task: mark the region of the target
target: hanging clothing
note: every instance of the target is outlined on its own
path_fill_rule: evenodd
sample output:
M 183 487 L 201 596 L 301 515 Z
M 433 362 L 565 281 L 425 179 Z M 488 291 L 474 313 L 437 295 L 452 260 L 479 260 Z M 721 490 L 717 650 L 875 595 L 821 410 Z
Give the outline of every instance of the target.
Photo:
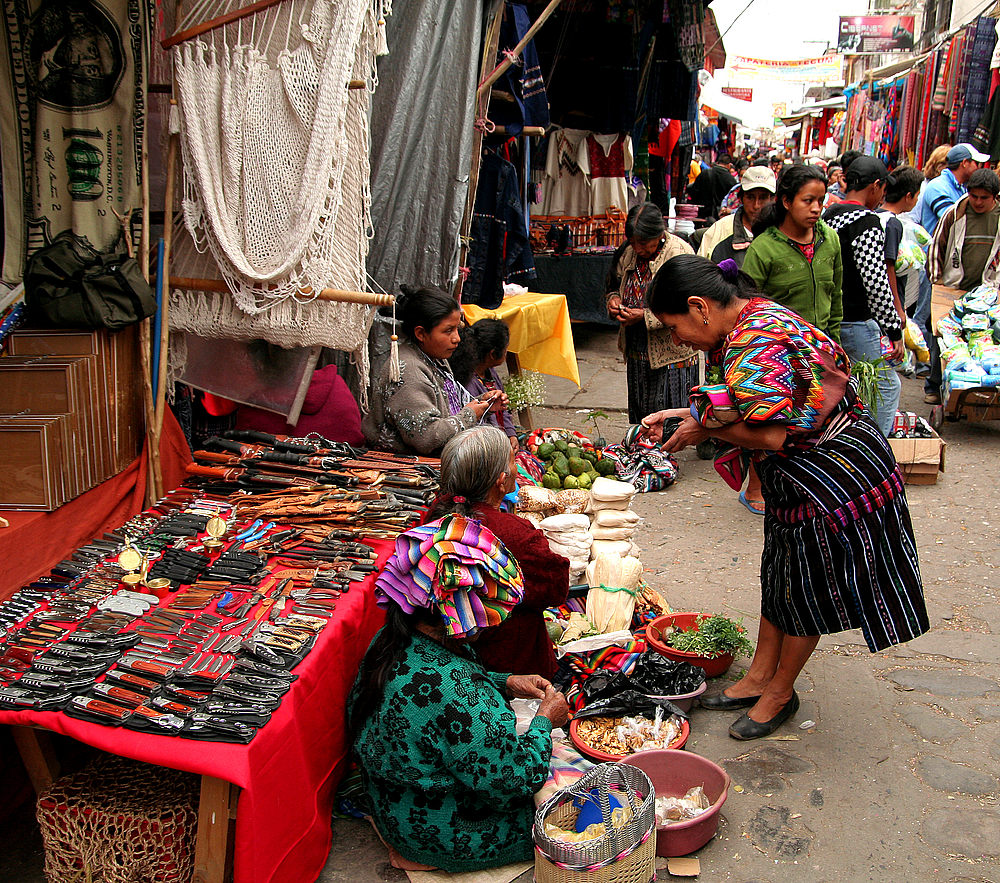
M 981 16 L 972 27 L 972 44 L 969 52 L 967 65 L 968 75 L 962 101 L 962 110 L 955 139 L 956 144 L 971 141 L 977 126 L 985 110 L 989 96 L 990 76 L 990 61 L 994 48 L 997 43 L 996 20 Z
M 543 77 L 535 44 L 532 39 L 525 45 L 518 62 L 508 68 L 494 87 L 498 91 L 507 92 L 513 96 L 515 102 L 498 102 L 490 116 L 494 123 L 505 126 L 508 135 L 516 136 L 520 133 L 523 126 L 536 126 L 546 129 L 550 123 L 549 106 Z M 503 52 L 512 50 L 526 34 L 532 23 L 525 4 L 513 3 L 508 5 L 501 26 L 497 63 L 503 60 Z
M 471 227 L 472 241 L 469 252 L 470 274 L 463 287 L 463 301 L 491 309 L 498 307 L 503 299 L 503 283 L 507 281 L 527 286 L 528 281 L 537 277 L 523 211 L 517 173 L 514 165 L 491 152 L 486 152 L 482 160 Z
M 585 130 L 577 129 L 555 128 L 549 135 L 546 161 L 542 186 L 542 203 L 532 207 L 532 214 L 579 217 L 589 214 L 590 194 L 589 183 L 579 164 L 581 146 L 589 133 Z
M 626 175 L 633 167 L 632 138 L 626 134 L 589 134 L 581 143 L 578 156 L 579 167 L 590 183 L 589 215 L 604 214 L 610 206 L 615 206 L 625 213 L 628 209 L 629 199 Z

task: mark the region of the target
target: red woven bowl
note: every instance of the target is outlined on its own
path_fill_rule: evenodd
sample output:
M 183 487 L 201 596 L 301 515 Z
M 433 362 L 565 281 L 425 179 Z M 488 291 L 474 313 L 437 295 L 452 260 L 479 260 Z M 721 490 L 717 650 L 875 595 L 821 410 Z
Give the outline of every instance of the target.
M 626 760 L 632 755 L 616 755 L 591 748 L 577 734 L 578 720 L 574 718 L 570 723 L 569 734 L 574 746 L 583 754 L 593 759 L 604 762 L 617 762 Z M 688 721 L 682 719 L 680 734 L 668 745 L 669 749 L 681 749 L 686 743 L 690 734 L 690 726 Z
M 648 645 L 662 655 L 672 660 L 688 662 L 704 669 L 707 677 L 717 677 L 725 673 L 733 663 L 735 657 L 731 654 L 726 654 L 716 657 L 708 657 L 676 649 L 667 645 L 661 638 L 663 632 L 671 626 L 684 630 L 696 629 L 698 621 L 705 614 L 693 613 L 676 613 L 658 617 L 647 625 L 646 638 Z

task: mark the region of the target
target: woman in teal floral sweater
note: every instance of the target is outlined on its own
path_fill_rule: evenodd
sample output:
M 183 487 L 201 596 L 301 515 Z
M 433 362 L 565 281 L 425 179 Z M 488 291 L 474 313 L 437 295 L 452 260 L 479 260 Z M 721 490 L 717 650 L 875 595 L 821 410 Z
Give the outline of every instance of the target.
M 479 523 L 464 496 L 453 501 L 456 512 L 400 536 L 394 555 L 377 581 L 377 601 L 387 609 L 387 624 L 376 636 L 363 661 L 349 706 L 349 721 L 374 822 L 383 839 L 409 863 L 418 863 L 451 872 L 488 868 L 532 858 L 533 797 L 549 775 L 552 727 L 564 725 L 569 715 L 565 699 L 541 676 L 486 673 L 472 647 L 477 633 L 504 620 L 523 595 L 520 570 L 500 541 Z M 541 698 L 540 710 L 525 733 L 518 736 L 508 698 Z M 499 451 L 498 464 L 484 463 L 473 480 L 508 483 L 509 448 Z

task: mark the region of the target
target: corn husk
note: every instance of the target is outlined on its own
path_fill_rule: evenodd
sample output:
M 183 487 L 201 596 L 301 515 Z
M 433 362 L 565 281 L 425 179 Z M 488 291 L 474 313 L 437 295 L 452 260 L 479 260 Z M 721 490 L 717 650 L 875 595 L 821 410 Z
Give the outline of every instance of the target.
M 591 587 L 587 595 L 586 616 L 602 634 L 627 629 L 631 623 L 642 573 L 642 563 L 632 556 L 600 555 L 587 566 L 588 583 Z

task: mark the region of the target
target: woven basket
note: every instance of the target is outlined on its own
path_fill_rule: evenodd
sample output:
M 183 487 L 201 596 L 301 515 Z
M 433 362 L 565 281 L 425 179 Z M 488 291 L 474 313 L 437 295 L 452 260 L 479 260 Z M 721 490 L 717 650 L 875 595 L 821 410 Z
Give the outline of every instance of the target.
M 649 778 L 638 768 L 616 763 L 605 763 L 597 766 L 569 788 L 557 792 L 537 810 L 532 832 L 535 845 L 535 880 L 539 883 L 650 883 L 655 877 L 655 793 Z M 545 830 L 546 821 L 567 829 L 572 829 L 579 811 L 574 802 L 581 796 L 589 797 L 595 787 L 607 833 L 603 837 L 578 843 L 568 843 L 549 837 Z M 621 827 L 615 828 L 610 822 L 612 812 L 609 797 L 613 790 L 619 798 L 626 797 L 632 817 Z

